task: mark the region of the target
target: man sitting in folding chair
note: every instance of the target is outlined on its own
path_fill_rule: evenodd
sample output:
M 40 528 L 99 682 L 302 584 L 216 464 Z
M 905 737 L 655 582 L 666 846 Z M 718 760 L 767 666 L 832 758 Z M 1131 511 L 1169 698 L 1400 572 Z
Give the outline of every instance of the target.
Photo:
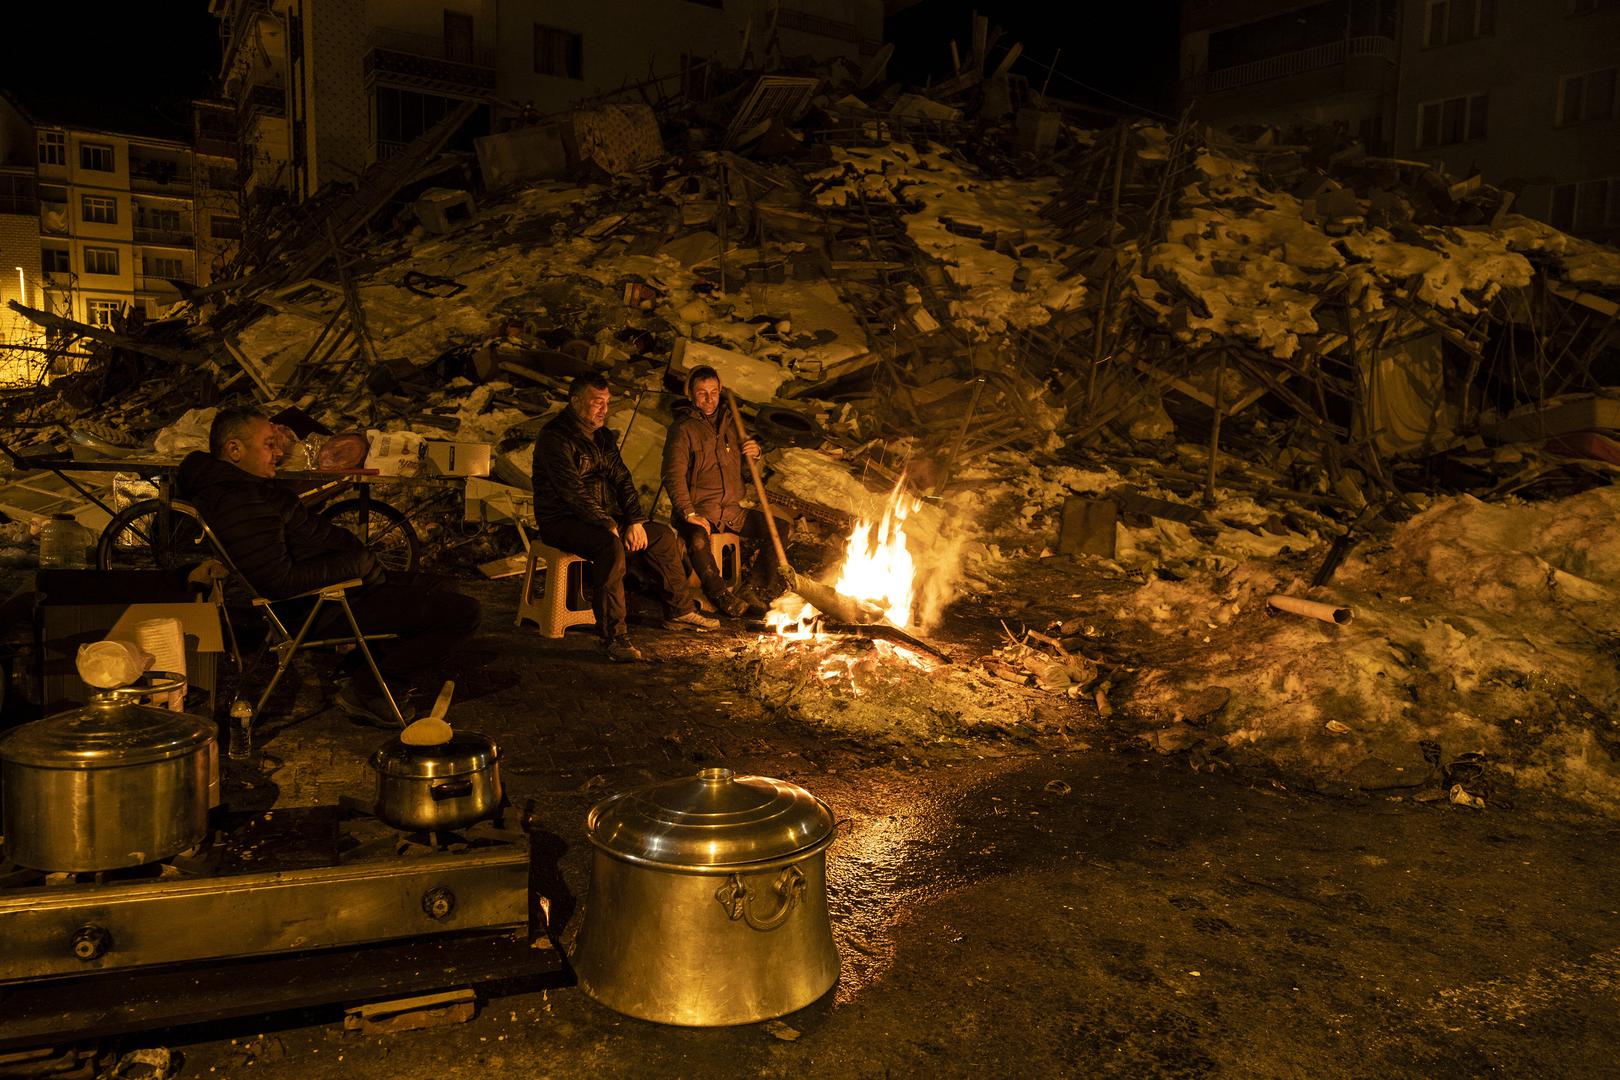
M 282 453 L 271 422 L 257 411 L 233 408 L 220 410 L 212 423 L 209 452 L 195 451 L 183 460 L 177 476 L 179 494 L 196 508 L 231 563 L 258 595 L 273 601 L 316 596 L 321 590 L 358 580 L 361 585 L 345 590 L 347 603 L 364 635 L 395 635 L 391 640 L 376 641 L 373 651 L 382 676 L 399 688 L 418 678 L 473 635 L 480 619 L 479 601 L 454 591 L 389 576 L 357 537 L 310 514 L 293 493 L 273 480 Z M 336 704 L 357 721 L 396 727 L 388 693 L 368 667 L 359 647 L 342 659 Z M 310 637 L 352 635 L 341 601 L 324 606 Z M 402 694 L 395 694 L 401 719 L 408 720 L 413 711 Z M 287 625 L 301 626 L 302 617 Z

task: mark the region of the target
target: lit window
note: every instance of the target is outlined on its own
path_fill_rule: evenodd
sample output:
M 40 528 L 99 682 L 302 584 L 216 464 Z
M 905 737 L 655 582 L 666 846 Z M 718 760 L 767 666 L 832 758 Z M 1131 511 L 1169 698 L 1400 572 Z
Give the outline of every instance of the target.
M 48 247 L 42 249 L 42 268 L 45 274 L 66 274 L 71 272 L 69 250 Z
M 111 145 L 92 143 L 80 143 L 80 167 L 87 170 L 107 172 L 115 172 L 114 157 L 114 149 Z
M 538 74 L 555 76 L 578 80 L 583 78 L 582 70 L 583 40 L 581 34 L 563 29 L 534 24 L 534 71 Z
M 85 274 L 117 275 L 119 271 L 119 253 L 117 249 L 107 248 L 85 247 L 84 252 Z
M 121 310 L 121 301 L 92 299 L 86 301 L 88 320 L 92 325 L 105 328 L 112 328 L 115 320 Z
M 82 220 L 87 223 L 117 224 L 117 203 L 115 198 L 85 195 L 81 197 L 81 210 Z
M 1575 75 L 1563 76 L 1560 81 L 1556 122 L 1561 126 L 1585 122 L 1607 120 L 1617 116 L 1616 99 L 1617 69 L 1612 67 Z
M 1477 94 L 1469 96 L 1422 103 L 1419 107 L 1417 147 L 1423 149 L 1486 139 L 1488 102 L 1487 94 Z
M 44 165 L 64 166 L 66 162 L 66 138 L 64 132 L 40 132 L 39 145 L 39 164 Z

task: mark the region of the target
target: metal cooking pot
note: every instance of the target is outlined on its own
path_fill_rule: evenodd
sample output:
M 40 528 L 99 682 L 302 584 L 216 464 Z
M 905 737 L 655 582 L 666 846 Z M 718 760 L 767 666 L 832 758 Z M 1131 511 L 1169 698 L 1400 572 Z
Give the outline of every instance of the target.
M 184 680 L 164 675 L 144 686 L 102 691 L 87 706 L 20 726 L 0 737 L 0 824 L 4 830 L 6 855 L 20 865 L 44 871 L 93 872 L 136 866 L 164 859 L 201 843 L 207 832 L 211 771 L 215 762 L 216 724 L 205 718 L 137 704 L 135 698 L 181 688 Z
M 499 769 L 499 750 L 493 740 L 475 732 L 456 732 L 447 743 L 430 746 L 407 745 L 395 736 L 369 759 L 378 780 L 374 814 L 385 823 L 406 831 L 455 830 L 496 816 L 504 801 Z
M 586 828 L 594 847 L 590 896 L 572 961 L 582 989 L 600 1003 L 633 1017 L 683 1026 L 718 1026 L 756 1022 L 790 1013 L 820 998 L 838 980 L 839 958 L 832 937 L 825 890 L 825 855 L 837 825 L 828 806 L 797 785 L 762 777 L 736 777 L 730 769 L 712 768 L 678 781 L 655 783 L 609 798 L 592 809 Z

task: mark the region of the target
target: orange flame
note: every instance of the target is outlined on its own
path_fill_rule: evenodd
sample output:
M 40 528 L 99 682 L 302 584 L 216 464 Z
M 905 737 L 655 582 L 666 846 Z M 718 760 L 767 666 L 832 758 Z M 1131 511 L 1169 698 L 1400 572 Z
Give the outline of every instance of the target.
M 912 623 L 915 564 L 907 545 L 904 523 L 909 513 L 921 506 L 919 501 L 906 498 L 903 492 L 905 476 L 901 475 L 874 533 L 873 524 L 864 518 L 858 521 L 848 540 L 844 565 L 834 589 L 842 595 L 870 603 L 884 610 L 884 618 L 894 626 L 903 627 Z

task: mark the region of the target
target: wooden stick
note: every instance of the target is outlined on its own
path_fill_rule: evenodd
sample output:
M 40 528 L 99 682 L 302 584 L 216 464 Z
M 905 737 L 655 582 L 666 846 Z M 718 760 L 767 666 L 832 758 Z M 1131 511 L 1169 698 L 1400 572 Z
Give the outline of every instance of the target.
M 743 453 L 743 457 L 747 464 L 753 485 L 765 517 L 766 527 L 780 566 L 788 575 L 793 572 L 777 529 L 757 462 L 753 457 Z M 749 436 L 744 427 L 739 409 L 731 392 L 727 389 L 724 394 L 741 443 L 749 442 Z

